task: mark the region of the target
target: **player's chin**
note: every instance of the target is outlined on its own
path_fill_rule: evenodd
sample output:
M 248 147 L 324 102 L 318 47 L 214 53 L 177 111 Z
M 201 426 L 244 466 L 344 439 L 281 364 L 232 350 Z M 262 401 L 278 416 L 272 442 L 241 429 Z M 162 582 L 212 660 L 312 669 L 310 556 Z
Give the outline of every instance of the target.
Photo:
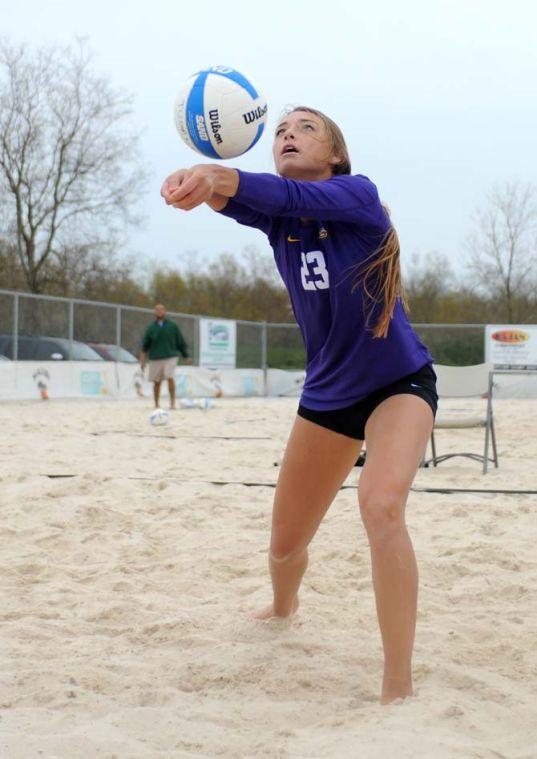
M 282 161 L 277 163 L 276 168 L 279 175 L 285 178 L 292 179 L 302 179 L 305 173 L 304 168 L 297 164 L 293 164 L 289 161 Z

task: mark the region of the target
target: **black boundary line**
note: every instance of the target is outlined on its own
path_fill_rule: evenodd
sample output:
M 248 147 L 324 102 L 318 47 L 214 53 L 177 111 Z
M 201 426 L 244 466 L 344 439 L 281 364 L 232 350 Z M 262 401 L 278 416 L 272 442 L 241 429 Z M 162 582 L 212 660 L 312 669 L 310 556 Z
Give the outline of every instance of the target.
M 134 437 L 144 437 L 158 439 L 193 439 L 197 440 L 201 439 L 206 440 L 212 439 L 217 440 L 271 440 L 274 438 L 268 437 L 233 436 L 210 436 L 178 435 L 159 435 L 143 433 L 131 433 L 124 431 L 108 431 L 96 432 L 89 433 L 90 435 L 97 436 L 112 434 L 121 434 Z
M 449 494 L 464 493 L 487 494 L 526 495 L 537 495 L 537 490 L 518 490 L 496 489 L 475 489 L 453 488 L 428 488 L 412 487 L 410 491 L 437 494 Z M 260 487 L 275 488 L 277 483 L 271 483 L 239 481 L 186 480 L 175 478 L 160 478 L 140 476 L 130 476 L 125 479 L 147 481 L 166 480 L 171 482 L 175 482 L 197 484 L 210 484 L 219 486 L 232 485 L 240 485 L 248 487 Z M 72 478 L 81 476 L 77 474 L 46 474 L 40 475 L 51 479 Z M 356 485 L 344 485 L 339 489 L 356 489 Z
M 411 492 L 438 493 L 442 494 L 463 493 L 488 494 L 525 495 L 537 495 L 537 490 L 520 490 L 498 489 L 447 488 L 429 488 L 412 487 Z

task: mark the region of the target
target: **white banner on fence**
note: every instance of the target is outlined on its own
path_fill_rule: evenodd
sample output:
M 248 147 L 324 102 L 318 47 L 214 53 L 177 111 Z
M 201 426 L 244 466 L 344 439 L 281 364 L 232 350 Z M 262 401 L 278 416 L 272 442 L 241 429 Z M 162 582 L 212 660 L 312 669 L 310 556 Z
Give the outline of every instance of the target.
M 537 368 L 537 325 L 487 325 L 485 332 L 485 361 L 493 363 L 496 368 Z
M 537 398 L 537 372 L 521 369 L 509 374 L 503 374 L 499 371 L 493 375 L 494 383 L 493 398 L 506 398 L 510 399 L 519 398 Z
M 208 319 L 200 318 L 200 359 L 199 363 L 201 367 L 216 368 L 234 368 L 236 365 L 236 322 L 232 320 L 216 319 Z
M 15 399 L 104 398 L 153 398 L 152 384 L 147 380 L 147 371 L 143 373 L 138 365 L 108 362 L 30 361 L 1 361 L 0 366 L 0 400 Z M 175 373 L 176 390 L 179 397 L 234 397 L 263 396 L 265 392 L 263 371 L 259 369 L 212 369 L 179 365 Z M 162 396 L 167 396 L 167 383 L 162 384 Z
M 264 395 L 263 371 L 259 369 L 209 369 L 201 367 L 180 366 L 176 371 L 175 380 L 177 395 L 181 397 L 198 397 L 202 396 L 213 397 L 239 396 L 239 397 Z
M 0 361 L 0 400 L 84 398 L 91 399 L 144 399 L 151 404 L 153 395 L 151 383 L 147 381 L 147 373 L 142 373 L 138 365 L 108 362 L 30 361 Z M 211 369 L 178 365 L 175 374 L 175 382 L 178 397 L 262 397 L 266 394 L 273 397 L 300 397 L 306 374 L 302 371 L 290 371 L 270 369 L 265 373 L 260 369 Z M 511 375 L 495 374 L 495 396 L 501 398 L 537 398 L 537 374 L 521 371 Z M 167 383 L 162 383 L 162 396 L 167 397 Z
M 0 364 L 0 398 L 26 399 L 37 398 L 97 398 L 116 397 L 118 382 L 116 364 L 112 362 L 94 362 L 46 361 L 40 362 L 28 361 L 12 362 L 3 360 Z
M 270 396 L 288 396 L 297 397 L 301 395 L 305 379 L 305 371 L 289 371 L 277 369 L 269 369 L 267 373 L 267 394 Z

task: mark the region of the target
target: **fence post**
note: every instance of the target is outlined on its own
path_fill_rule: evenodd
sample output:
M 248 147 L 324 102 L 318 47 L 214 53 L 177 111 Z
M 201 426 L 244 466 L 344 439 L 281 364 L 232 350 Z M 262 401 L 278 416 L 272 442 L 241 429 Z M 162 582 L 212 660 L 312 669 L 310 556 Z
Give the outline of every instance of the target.
M 199 367 L 200 363 L 200 317 L 196 315 L 195 320 L 194 340 L 193 353 L 193 364 Z
M 15 292 L 14 299 L 13 324 L 13 346 L 12 355 L 13 361 L 18 361 L 18 345 L 19 323 L 19 294 Z
M 263 372 L 264 394 L 266 398 L 268 395 L 268 377 L 267 354 L 267 322 L 263 321 L 261 326 L 262 332 L 262 344 L 261 346 L 262 350 L 261 355 L 262 353 L 262 367 Z
M 118 397 L 121 392 L 121 384 L 119 370 L 119 355 L 121 344 L 121 306 L 116 306 L 116 350 L 115 367 L 116 389 L 116 393 Z
M 119 352 L 121 345 L 121 313 L 122 311 L 121 306 L 116 306 L 116 349 L 117 347 L 116 356 L 116 362 L 120 361 L 119 360 Z
M 69 350 L 69 360 L 72 360 L 73 352 L 74 328 L 74 302 L 71 298 L 69 301 L 69 314 L 68 318 L 69 320 L 68 328 Z

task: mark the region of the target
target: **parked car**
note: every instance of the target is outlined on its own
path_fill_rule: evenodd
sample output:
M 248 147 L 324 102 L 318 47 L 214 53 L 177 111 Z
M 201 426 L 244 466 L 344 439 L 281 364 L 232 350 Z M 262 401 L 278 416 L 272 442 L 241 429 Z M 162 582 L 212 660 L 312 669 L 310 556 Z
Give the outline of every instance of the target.
M 111 344 L 88 342 L 87 344 L 100 355 L 103 360 L 108 361 L 116 361 L 127 363 L 138 363 L 138 358 L 133 354 L 127 350 L 117 345 Z
M 63 338 L 41 336 L 37 337 L 33 336 L 19 335 L 18 340 L 17 356 L 18 360 L 46 361 L 51 360 L 102 361 L 102 357 L 86 344 L 78 341 L 73 341 L 70 352 L 70 340 Z M 13 335 L 0 335 L 0 353 L 9 359 L 13 359 L 14 343 Z

